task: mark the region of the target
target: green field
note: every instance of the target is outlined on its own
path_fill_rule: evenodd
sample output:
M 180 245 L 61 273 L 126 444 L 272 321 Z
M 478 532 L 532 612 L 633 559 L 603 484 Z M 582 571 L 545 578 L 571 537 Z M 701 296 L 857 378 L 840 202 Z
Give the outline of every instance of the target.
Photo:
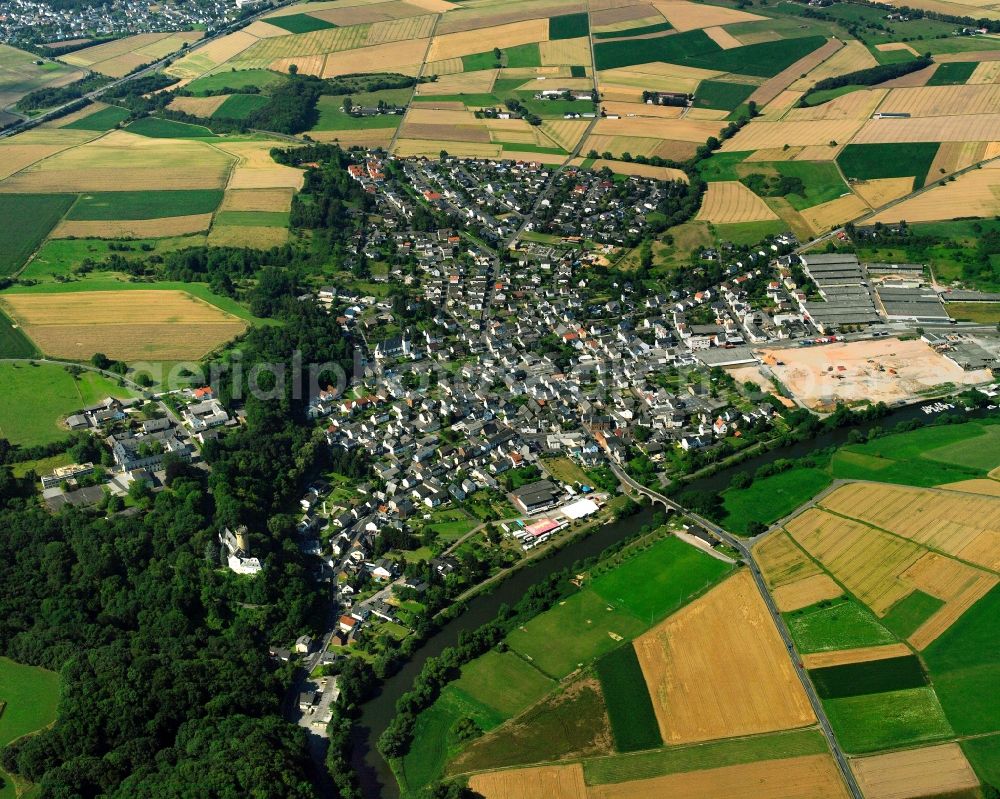
M 657 720 L 643 673 L 634 648 L 631 644 L 626 644 L 600 658 L 594 666 L 604 695 L 616 750 L 620 752 L 630 752 L 656 748 L 662 744 Z
M 504 49 L 504 54 L 506 66 L 512 68 L 537 67 L 541 66 L 541 59 L 539 47 L 537 43 L 529 43 Z
M 197 189 L 191 190 L 103 192 L 80 195 L 65 217 L 71 220 L 136 220 L 209 213 L 213 213 L 222 201 L 223 191 L 215 189 Z
M 74 129 L 79 130 L 102 131 L 110 130 L 128 118 L 130 112 L 126 109 L 115 106 L 109 106 L 87 116 L 65 125 L 63 129 Z
M 268 104 L 269 100 L 267 96 L 259 94 L 234 94 L 227 98 L 217 110 L 211 114 L 211 119 L 227 119 L 244 121 L 254 112 Z
M 963 750 L 981 781 L 993 787 L 1000 786 L 1000 734 L 991 736 L 965 740 L 960 743 Z
M 929 687 L 824 700 L 823 704 L 837 738 L 846 752 L 857 754 L 939 740 L 951 736 L 953 732 L 933 690 Z
M 896 637 L 881 625 L 870 610 L 855 600 L 844 597 L 836 600 L 826 601 L 783 615 L 798 650 L 804 654 L 895 643 Z
M 0 427 L 0 437 L 6 438 L 15 444 L 30 446 L 50 443 L 61 440 L 67 436 L 66 430 L 59 427 L 58 422 L 67 415 L 108 396 L 127 397 L 132 394 L 116 382 L 90 371 L 85 371 L 75 380 L 62 366 L 53 364 L 0 363 Z
M 869 86 L 858 84 L 849 84 L 847 85 L 823 90 L 813 91 L 802 97 L 800 102 L 807 107 L 812 107 L 817 106 L 841 96 L 848 94 L 854 91 L 869 89 Z
M 946 307 L 952 318 L 958 321 L 967 321 L 982 324 L 1000 324 L 1000 303 L 991 303 L 971 302 L 969 303 L 948 303 Z
M 328 96 L 320 96 L 317 106 L 319 117 L 312 130 L 317 131 L 357 130 L 366 129 L 396 129 L 403 119 L 403 115 L 380 115 L 372 117 L 356 117 L 346 113 L 343 109 L 344 97 Z M 354 99 L 355 103 L 361 102 Z
M 915 176 L 914 188 L 923 187 L 929 169 L 939 147 L 937 142 L 890 144 L 848 144 L 838 157 L 837 162 L 843 171 L 845 177 L 865 180 L 886 178 Z
M 0 748 L 55 721 L 59 692 L 59 674 L 36 667 L 25 665 L 0 657 Z M 0 769 L 0 798 L 13 799 L 16 794 L 13 781 Z
M 932 86 L 965 84 L 977 66 L 979 62 L 970 61 L 964 62 L 940 63 L 925 85 Z
M 304 13 L 269 17 L 267 23 L 281 28 L 295 34 L 305 33 L 338 27 L 332 23 Z
M 611 784 L 653 778 L 665 775 L 755 762 L 763 760 L 788 758 L 816 754 L 823 754 L 829 751 L 822 733 L 811 729 L 776 733 L 688 746 L 670 747 L 655 751 L 591 759 L 584 762 L 585 781 L 589 785 Z
M 467 747 L 460 757 L 447 767 L 447 775 L 549 761 L 593 753 L 606 742 L 609 727 L 604 700 L 596 683 L 588 673 L 584 673 L 580 678 L 564 686 L 514 720 L 480 738 Z
M 580 666 L 620 645 L 612 635 L 631 640 L 646 629 L 647 625 L 622 608 L 615 608 L 605 601 L 593 590 L 586 589 L 574 595 L 510 633 L 508 640 L 510 647 L 524 656 L 546 674 L 554 678 L 561 679 Z M 553 647 L 553 641 L 559 641 L 559 647 Z
M 774 167 L 781 176 L 801 179 L 805 188 L 805 195 L 789 194 L 784 197 L 795 210 L 802 210 L 816 205 L 834 200 L 851 191 L 844 182 L 836 165 L 830 162 L 789 161 L 773 163 Z
M 252 87 L 263 88 L 276 84 L 284 80 L 286 76 L 267 70 L 259 69 L 221 72 L 199 78 L 186 86 L 186 90 L 197 96 L 205 96 L 209 93 L 226 93 L 225 89 L 238 90 Z
M 555 40 L 576 38 L 588 36 L 590 32 L 589 23 L 589 15 L 584 12 L 557 16 L 549 18 L 549 40 Z
M 21 267 L 60 220 L 75 199 L 74 195 L 64 194 L 0 194 L 0 218 L 3 222 L 3 232 L 0 236 L 0 276 L 13 274 Z
M 127 130 L 132 133 L 152 138 L 200 138 L 213 137 L 214 135 L 208 128 L 198 125 L 193 125 L 155 117 L 144 117 L 127 126 Z
M 477 71 L 487 69 L 494 69 L 500 67 L 501 63 L 495 56 L 492 50 L 485 52 L 465 55 L 461 56 L 464 72 Z
M 759 243 L 767 236 L 776 235 L 789 230 L 788 224 L 781 220 L 723 224 L 718 224 L 714 226 L 717 233 L 717 238 L 721 241 L 728 241 L 737 245 L 753 245 Z
M 650 625 L 678 609 L 692 596 L 701 592 L 717 582 L 732 570 L 729 565 L 685 543 L 673 536 L 669 536 L 630 557 L 622 564 L 596 577 L 589 588 L 604 600 L 619 609 L 630 613 L 643 623 Z
M 595 42 L 594 47 L 597 69 L 608 69 L 658 61 L 762 77 L 772 77 L 822 45 L 826 39 L 819 36 L 812 36 L 767 42 L 724 50 L 700 29 L 687 32 L 655 38 Z
M 664 32 L 672 29 L 670 22 L 664 22 L 615 31 L 595 32 L 593 35 L 593 40 L 626 38 Z
M 997 634 L 997 621 L 1000 617 L 1000 586 L 995 588 L 967 611 L 922 653 L 948 719 L 959 734 L 968 735 L 1000 731 L 1000 693 L 996 690 L 1000 682 L 1000 638 Z
M 495 715 L 495 720 L 486 730 L 496 726 L 504 720 L 513 717 L 537 702 L 556 687 L 556 683 L 544 675 L 516 654 L 509 651 L 501 653 L 493 650 L 462 667 L 460 678 L 449 685 L 449 690 L 456 692 L 469 703 L 479 703 Z
M 936 611 L 944 605 L 944 601 L 916 589 L 912 593 L 896 603 L 880 620 L 883 625 L 901 639 L 907 638 Z
M 114 250 L 115 254 L 130 260 L 145 259 L 154 253 L 158 254 L 203 244 L 205 240 L 204 234 L 162 239 L 130 240 L 123 243 L 100 239 L 50 239 L 43 244 L 22 273 L 23 278 L 51 284 L 55 276 L 70 277 L 84 259 L 99 261 L 112 255 L 111 245 L 129 247 L 129 250 Z M 97 279 L 105 282 L 109 273 L 101 273 Z
M 289 220 L 289 212 L 285 211 L 280 212 L 270 211 L 224 211 L 216 214 L 215 225 L 219 226 L 254 227 L 287 227 Z
M 0 358 L 29 358 L 37 356 L 38 352 L 35 346 L 19 327 L 15 327 L 12 322 L 4 313 L 0 312 Z
M 833 699 L 870 694 L 883 693 L 927 686 L 928 682 L 921 663 L 914 654 L 899 657 L 813 669 L 809 673 L 819 696 L 824 699 Z
M 929 52 L 933 55 L 942 54 L 973 52 L 987 50 L 995 50 L 1000 48 L 1000 41 L 992 36 L 953 36 L 948 38 L 926 40 L 918 43 L 914 43 L 914 47 L 921 53 Z
M 698 169 L 703 179 L 707 181 L 737 181 L 741 176 L 735 169 L 737 165 L 741 163 L 751 154 L 747 151 L 741 152 L 716 152 L 709 158 L 699 162 Z
M 699 84 L 695 93 L 694 107 L 707 108 L 732 111 L 739 107 L 757 88 L 756 86 L 715 80 L 704 80 Z
M 818 468 L 794 468 L 768 477 L 755 480 L 747 489 L 727 489 L 722 495 L 726 514 L 722 522 L 723 528 L 741 535 L 747 534 L 749 525 L 753 522 L 769 524 L 789 514 L 829 485 L 830 477 L 825 471 Z

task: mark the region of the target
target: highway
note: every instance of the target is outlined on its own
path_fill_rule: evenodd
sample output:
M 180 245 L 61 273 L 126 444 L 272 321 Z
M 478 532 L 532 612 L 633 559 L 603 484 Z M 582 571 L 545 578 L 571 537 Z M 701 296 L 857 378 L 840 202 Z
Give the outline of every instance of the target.
M 652 500 L 688 517 L 715 535 L 721 540 L 738 551 L 749 569 L 786 647 L 794 668 L 801 682 L 847 787 L 855 799 L 863 799 L 863 795 L 850 768 L 846 757 L 839 745 L 821 702 L 799 658 L 782 616 L 768 590 L 762 574 L 753 557 L 751 550 L 744 541 L 731 534 L 712 522 L 692 512 L 661 494 L 638 483 L 616 464 L 611 461 L 611 469 L 624 484 Z

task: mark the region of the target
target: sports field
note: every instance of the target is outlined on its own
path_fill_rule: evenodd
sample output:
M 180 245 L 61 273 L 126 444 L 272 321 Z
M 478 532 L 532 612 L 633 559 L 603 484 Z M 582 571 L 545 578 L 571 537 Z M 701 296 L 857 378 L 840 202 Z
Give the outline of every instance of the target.
M 182 291 L 142 291 L 102 292 L 7 294 L 0 302 L 8 314 L 23 327 L 25 332 L 43 352 L 54 357 L 87 360 L 96 352 L 105 353 L 109 358 L 128 361 L 147 360 L 153 361 L 197 359 L 245 330 L 246 323 Z

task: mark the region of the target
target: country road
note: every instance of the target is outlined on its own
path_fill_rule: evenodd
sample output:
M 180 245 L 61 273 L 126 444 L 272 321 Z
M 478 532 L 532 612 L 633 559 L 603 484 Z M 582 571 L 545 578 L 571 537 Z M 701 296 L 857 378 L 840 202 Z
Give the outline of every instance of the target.
M 855 799 L 863 799 L 863 795 L 848 764 L 846 756 L 840 747 L 821 702 L 800 660 L 782 616 L 768 590 L 762 574 L 754 559 L 751 551 L 744 541 L 731 534 L 712 522 L 692 512 L 661 494 L 638 483 L 612 461 L 611 469 L 625 485 L 653 500 L 690 518 L 718 537 L 728 545 L 739 551 L 751 573 L 776 627 L 787 649 L 791 661 L 809 700 L 847 787 Z

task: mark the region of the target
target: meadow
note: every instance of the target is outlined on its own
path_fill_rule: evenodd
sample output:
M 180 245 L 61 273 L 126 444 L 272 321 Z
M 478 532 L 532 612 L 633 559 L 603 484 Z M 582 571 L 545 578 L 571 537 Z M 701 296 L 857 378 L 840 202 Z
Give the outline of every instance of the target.
M 189 190 L 98 192 L 81 195 L 66 215 L 68 220 L 134 220 L 208 213 L 213 213 L 222 201 L 223 193 L 222 189 L 194 189 Z
M 16 273 L 67 211 L 75 198 L 68 194 L 38 194 L 24 195 L 0 194 L 0 219 L 4 219 L 4 234 L 0 239 L 0 276 Z
M 621 564 L 594 578 L 589 588 L 616 608 L 627 612 L 646 624 L 652 624 L 680 607 L 693 596 L 702 592 L 717 582 L 730 571 L 730 566 L 685 543 L 673 536 L 668 536 L 629 557 Z
M 197 96 L 205 96 L 216 93 L 222 93 L 228 90 L 241 90 L 253 87 L 262 89 L 283 82 L 286 78 L 279 73 L 261 69 L 239 70 L 222 71 L 198 78 L 186 86 L 186 90 Z
M 203 126 L 177 122 L 172 120 L 152 117 L 144 117 L 127 126 L 128 132 L 152 138 L 174 139 L 195 138 L 214 138 L 212 131 Z
M 252 113 L 268 104 L 269 100 L 268 96 L 257 94 L 234 94 L 227 98 L 218 109 L 212 113 L 211 118 L 216 119 L 228 119 L 244 121 L 248 119 Z
M 112 129 L 128 118 L 130 112 L 126 109 L 115 106 L 109 106 L 69 123 L 62 129 L 73 130 L 104 131 Z
M 86 372 L 75 379 L 63 366 L 54 364 L 0 363 L 0 395 L 5 399 L 0 405 L 0 436 L 22 446 L 32 446 L 52 443 L 63 439 L 69 434 L 57 424 L 64 417 L 107 396 L 128 397 L 132 394 L 116 382 L 92 372 Z
M 0 748 L 55 721 L 59 692 L 59 677 L 57 673 L 36 667 L 20 664 L 5 658 L 0 658 Z M 0 769 L 0 798 L 13 799 L 19 795 L 25 797 L 32 794 L 18 792 L 8 776 Z M 17 786 L 22 789 L 27 787 L 21 779 Z
M 894 643 L 897 639 L 891 632 L 883 627 L 873 613 L 854 599 L 845 597 L 835 600 L 828 600 L 783 615 L 798 650 L 803 653 L 811 653 L 863 647 Z
M 752 523 L 769 524 L 789 514 L 829 485 L 830 477 L 822 468 L 796 468 L 754 481 L 747 489 L 728 489 L 722 493 L 725 515 L 721 524 L 726 530 L 746 536 Z
M 942 600 L 917 589 L 895 604 L 880 620 L 883 625 L 901 639 L 907 638 L 945 604 Z
M 918 657 L 912 655 L 812 669 L 808 672 L 821 699 L 832 699 L 924 687 L 929 683 Z
M 332 23 L 305 13 L 282 15 L 269 18 L 268 24 L 274 25 L 294 34 L 304 33 L 338 27 Z
M 711 80 L 705 80 L 700 83 L 695 93 L 694 106 L 700 108 L 708 108 L 732 111 L 739 107 L 752 94 L 756 87 L 752 85 Z
M 589 15 L 585 12 L 549 17 L 549 40 L 571 39 L 588 36 L 590 32 L 589 23 Z
M 925 687 L 823 700 L 824 708 L 840 743 L 847 753 L 859 754 L 945 739 L 954 734 L 935 693 L 930 687 Z
M 544 675 L 513 652 L 491 651 L 462 667 L 460 678 L 449 685 L 448 690 L 456 692 L 467 701 L 481 704 L 495 715 L 495 721 L 485 729 L 490 729 L 503 721 L 516 715 L 541 699 L 555 687 L 555 682 Z

